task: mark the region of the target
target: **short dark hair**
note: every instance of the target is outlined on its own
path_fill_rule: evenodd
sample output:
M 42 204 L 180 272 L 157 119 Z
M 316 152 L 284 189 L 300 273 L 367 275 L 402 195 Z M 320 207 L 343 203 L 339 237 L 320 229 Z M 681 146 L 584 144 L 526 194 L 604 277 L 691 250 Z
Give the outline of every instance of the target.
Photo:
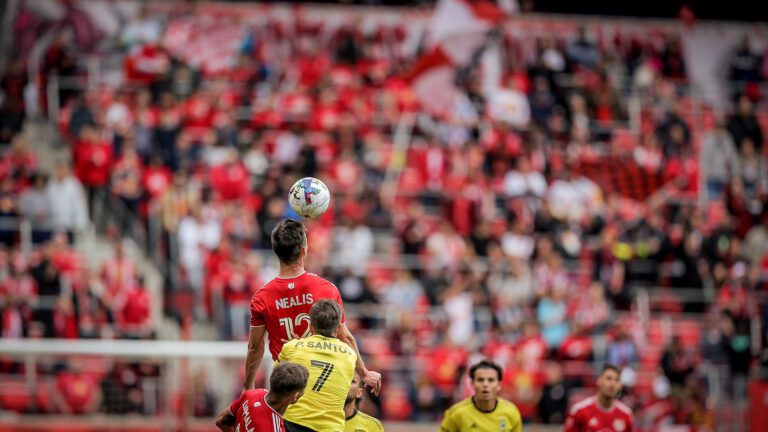
M 621 375 L 621 368 L 618 366 L 614 364 L 608 363 L 606 363 L 603 367 L 600 373 L 600 377 L 601 376 L 607 371 L 613 371 L 620 375 Z
M 279 397 L 285 397 L 295 392 L 303 390 L 307 384 L 309 376 L 308 370 L 305 366 L 294 363 L 286 362 L 280 362 L 275 365 L 270 377 L 270 392 Z
M 336 301 L 328 299 L 322 299 L 313 305 L 310 311 L 310 316 L 311 324 L 318 334 L 328 337 L 336 337 L 336 333 L 341 321 L 341 317 L 342 313 L 339 305 Z
M 501 367 L 495 363 L 489 360 L 483 360 L 469 368 L 469 377 L 474 381 L 475 372 L 480 369 L 492 369 L 496 371 L 498 376 L 498 380 L 501 381 L 503 376 L 503 371 Z
M 303 247 L 307 244 L 307 239 L 304 225 L 300 222 L 292 219 L 285 219 L 274 228 L 271 234 L 271 245 L 274 252 L 281 261 L 288 264 L 296 262 L 299 258 Z

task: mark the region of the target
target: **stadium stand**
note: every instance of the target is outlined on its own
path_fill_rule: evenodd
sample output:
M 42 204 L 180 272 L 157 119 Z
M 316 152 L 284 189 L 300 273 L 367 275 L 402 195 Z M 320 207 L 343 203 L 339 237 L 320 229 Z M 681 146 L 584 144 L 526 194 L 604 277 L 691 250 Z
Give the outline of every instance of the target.
M 199 11 L 144 8 L 96 58 L 98 69 L 79 60 L 92 50 L 62 36 L 47 45 L 40 68 L 39 111 L 54 122 L 71 158 L 74 178 L 63 163 L 48 180 L 21 137 L 26 76 L 18 62 L 9 62 L 2 77 L 4 157 L 0 161 L 0 289 L 3 338 L 152 338 L 158 324 L 150 320 L 149 303 L 158 302 L 183 325 L 209 326 L 220 340 L 246 340 L 250 294 L 275 275 L 268 235 L 279 219 L 296 216 L 286 204 L 287 188 L 300 176 L 323 178 L 333 192 L 333 210 L 310 223 L 310 268 L 335 281 L 348 308 L 348 320 L 372 369 L 383 371 L 386 391 L 363 407 L 386 420 L 433 421 L 470 390 L 464 375 L 469 360 L 484 354 L 505 367 L 503 396 L 517 404 L 526 422 L 560 424 L 569 403 L 591 392 L 595 370 L 607 361 L 624 367 L 625 403 L 634 409 L 640 430 L 655 430 L 663 421 L 699 427 L 746 420 L 747 381 L 765 361 L 768 182 L 765 134 L 768 121 L 763 57 L 745 46 L 735 47 L 728 80 L 718 84 L 739 97 L 719 105 L 704 100 L 689 81 L 690 69 L 679 31 L 661 23 L 646 33 L 604 32 L 600 25 L 555 18 L 560 34 L 537 32 L 538 18 L 531 19 L 527 32 L 512 28 L 501 37 L 504 87 L 524 95 L 532 117 L 527 127 L 511 127 L 485 113 L 481 70 L 475 69 L 462 84 L 468 95 L 446 119 L 424 116 L 404 77 L 418 56 L 406 43 L 419 37 L 417 29 L 383 20 L 374 26 L 334 26 L 293 11 L 289 19 L 268 18 L 246 26 L 216 6 Z M 153 361 L 47 365 L 41 371 L 60 392 L 26 395 L 22 364 L 0 359 L 0 410 L 63 413 L 159 414 L 144 400 L 156 397 L 158 366 Z M 53 201 L 66 187 L 87 196 L 89 212 L 98 231 L 134 238 L 167 276 L 162 297 L 144 290 L 137 270 L 115 240 L 114 255 L 98 269 L 90 269 L 68 241 L 90 221 L 60 217 L 71 201 Z M 195 416 L 211 416 L 219 405 L 201 377 L 195 377 Z M 76 382 L 91 387 L 94 400 L 85 400 L 67 390 Z M 27 242 L 16 227 L 20 218 L 32 224 Z M 124 76 L 119 86 L 95 79 L 99 76 Z

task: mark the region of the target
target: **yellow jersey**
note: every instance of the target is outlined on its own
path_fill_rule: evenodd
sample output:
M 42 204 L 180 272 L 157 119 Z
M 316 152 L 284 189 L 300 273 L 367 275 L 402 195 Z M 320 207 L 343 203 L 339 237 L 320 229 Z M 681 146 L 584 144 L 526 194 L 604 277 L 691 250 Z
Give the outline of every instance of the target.
M 486 412 L 479 410 L 474 403 L 473 398 L 468 398 L 455 404 L 446 411 L 444 418 L 440 426 L 440 432 L 493 432 L 497 431 L 502 432 L 522 432 L 522 420 L 518 409 L 514 404 L 502 398 L 498 398 L 496 406 L 492 411 Z
M 380 421 L 373 417 L 358 410 L 355 410 L 355 413 L 350 417 L 346 419 L 345 432 L 383 432 L 384 430 Z
M 354 375 L 357 355 L 349 345 L 335 338 L 330 338 L 319 335 L 313 335 L 306 338 L 292 340 L 285 343 L 278 357 L 278 361 L 287 361 L 305 366 L 309 372 L 309 379 L 304 395 L 285 412 L 284 418 L 293 423 L 321 432 L 343 432 L 345 428 L 345 418 L 344 405 Z

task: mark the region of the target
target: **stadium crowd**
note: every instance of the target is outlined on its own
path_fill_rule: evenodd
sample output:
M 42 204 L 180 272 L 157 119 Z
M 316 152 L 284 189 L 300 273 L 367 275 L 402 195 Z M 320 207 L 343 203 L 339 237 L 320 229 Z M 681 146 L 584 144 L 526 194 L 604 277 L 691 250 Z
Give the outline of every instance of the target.
M 404 77 L 416 58 L 395 48 L 406 35 L 402 27 L 382 27 L 367 35 L 353 27 L 341 28 L 322 43 L 320 23 L 290 25 L 274 21 L 250 29 L 234 66 L 212 75 L 174 58 L 158 41 L 126 40 L 124 71 L 130 85 L 64 96 L 60 130 L 71 141 L 73 178 L 62 163 L 50 181 L 34 170 L 34 157 L 16 137 L 3 158 L 0 209 L 4 216 L 59 219 L 60 204 L 43 203 L 57 181 L 94 199 L 109 193 L 145 224 L 159 220 L 163 236 L 160 245 L 174 275 L 167 289 L 195 293 L 195 319 L 215 322 L 222 339 L 245 339 L 251 294 L 275 274 L 264 258 L 272 228 L 285 217 L 296 217 L 285 200 L 289 186 L 299 177 L 316 176 L 328 184 L 333 194 L 332 209 L 317 221 L 309 221 L 310 268 L 335 281 L 349 310 L 348 321 L 373 369 L 383 371 L 387 388 L 372 408 L 388 419 L 433 420 L 468 390 L 463 374 L 470 359 L 484 354 L 505 367 L 503 394 L 518 405 L 525 421 L 562 422 L 570 396 L 591 383 L 596 366 L 608 361 L 624 368 L 625 402 L 634 408 L 642 431 L 667 421 L 711 428 L 715 419 L 703 371 L 722 367 L 728 396 L 744 399 L 746 378 L 764 358 L 766 318 L 764 287 L 768 265 L 768 187 L 763 134 L 768 114 L 756 110 L 765 76 L 761 57 L 749 50 L 749 40 L 735 50 L 729 83 L 737 95 L 730 115 L 721 106 L 693 110 L 682 46 L 675 34 L 595 42 L 586 27 L 569 37 L 523 40 L 503 36 L 503 92 L 522 95 L 531 117 L 524 128 L 488 115 L 480 71 L 469 72 L 460 83 L 466 94 L 445 117 L 418 116 L 407 155 L 392 150 L 395 130 L 401 115 L 420 111 Z M 4 301 L 3 337 L 151 337 L 146 294 L 132 264 L 122 261 L 121 251 L 97 273 L 71 263 L 80 259 L 67 245 L 66 235 L 40 233 L 40 247 L 25 255 L 6 231 L 0 260 Z M 665 185 L 633 201 L 623 187 L 612 187 L 589 175 L 586 164 L 612 157 Z M 653 288 L 652 311 L 672 316 L 672 330 L 663 336 L 641 328 L 635 294 L 640 287 Z M 65 70 L 75 55 L 62 38 L 49 49 L 46 73 Z M 639 136 L 628 134 L 629 94 L 641 100 Z M 395 195 L 380 194 L 392 166 L 400 169 Z M 40 312 L 34 294 L 59 296 L 53 311 Z M 678 326 L 685 313 L 701 314 L 703 326 Z M 159 21 L 142 15 L 130 28 L 161 28 Z M 77 208 L 78 216 L 65 230 L 82 229 L 87 211 Z M 34 314 L 41 326 L 24 327 L 18 314 Z M 6 74 L 4 109 L 10 106 L 13 82 Z M 117 365 L 138 374 L 152 375 L 152 367 Z M 756 323 L 762 331 L 757 339 L 751 336 Z

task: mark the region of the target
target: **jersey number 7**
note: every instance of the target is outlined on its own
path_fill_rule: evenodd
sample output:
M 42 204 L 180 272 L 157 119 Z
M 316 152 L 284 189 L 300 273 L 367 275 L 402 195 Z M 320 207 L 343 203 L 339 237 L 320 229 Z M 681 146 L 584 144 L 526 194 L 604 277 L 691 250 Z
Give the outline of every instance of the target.
M 323 368 L 319 376 L 315 382 L 312 388 L 313 391 L 318 392 L 321 390 L 328 378 L 333 371 L 334 365 L 330 363 L 317 360 L 311 360 L 311 366 L 316 367 Z

